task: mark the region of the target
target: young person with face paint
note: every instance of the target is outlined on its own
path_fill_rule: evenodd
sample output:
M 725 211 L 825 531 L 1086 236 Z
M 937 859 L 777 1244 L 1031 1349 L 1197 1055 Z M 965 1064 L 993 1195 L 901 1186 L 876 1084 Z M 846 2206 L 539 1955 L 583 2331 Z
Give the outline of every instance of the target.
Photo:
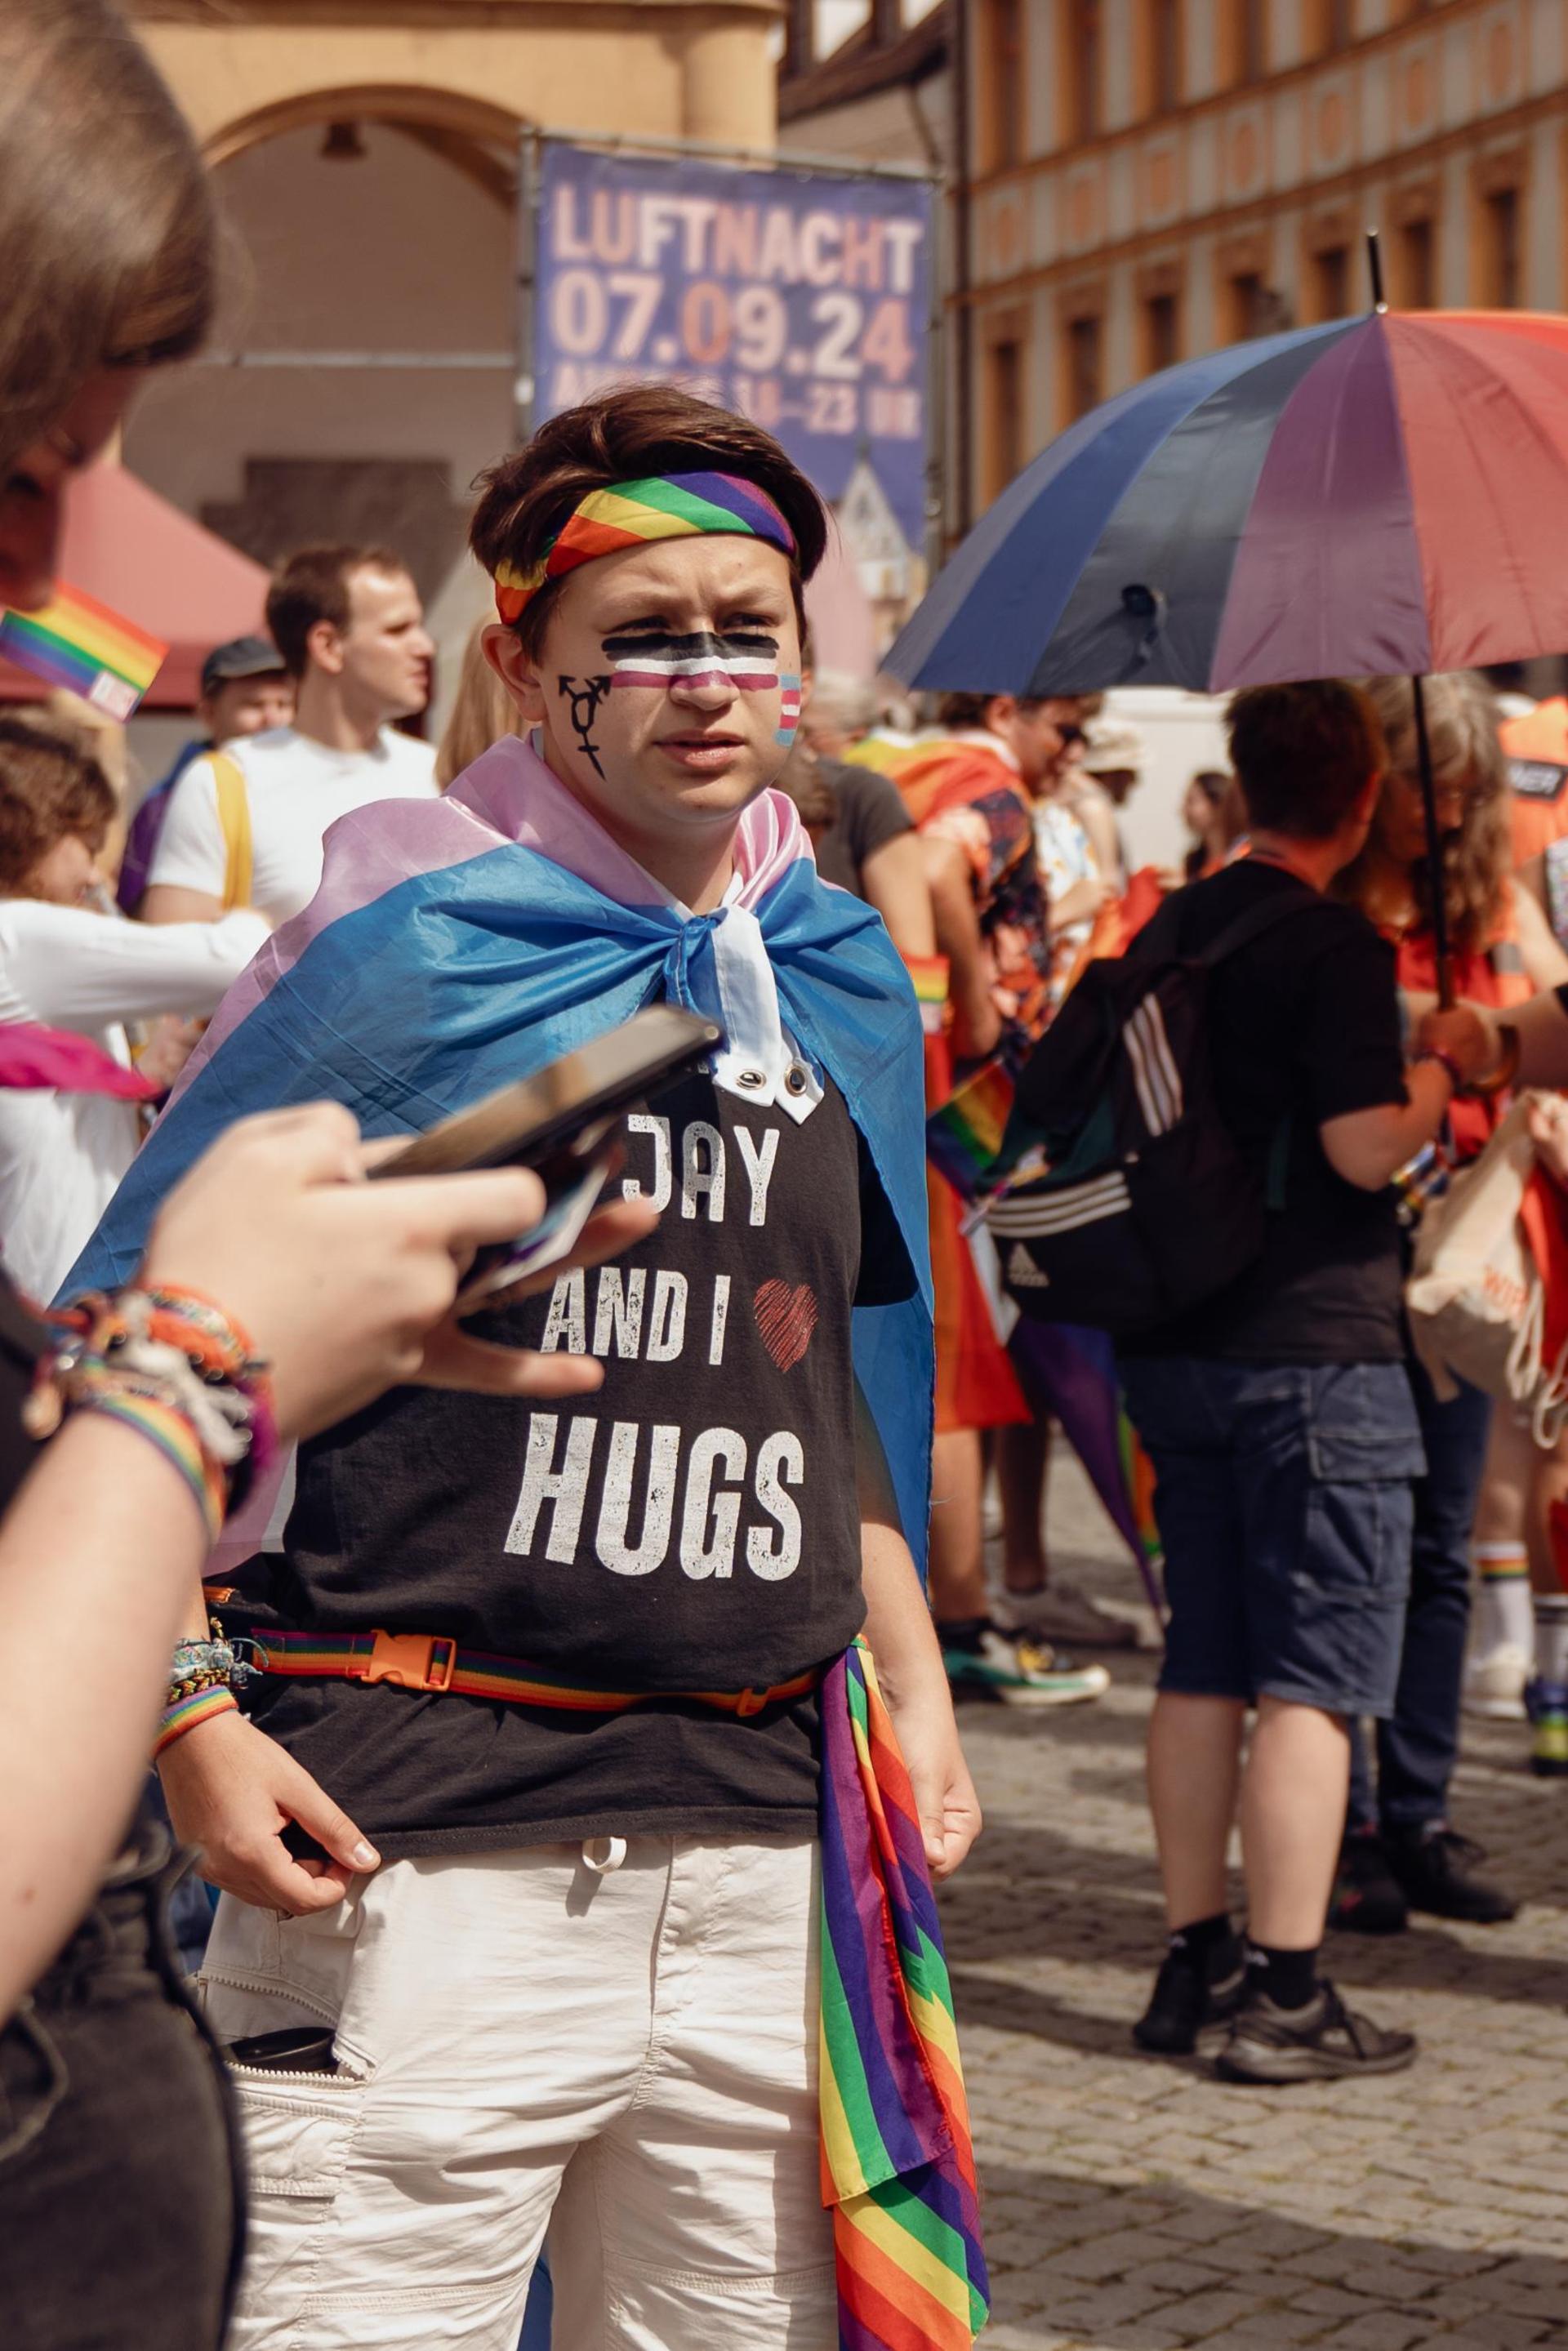
M 318 902 L 263 950 L 78 1273 L 99 1280 L 214 1120 L 303 1090 L 351 1102 L 372 1131 L 407 1132 L 666 998 L 707 1010 L 726 1031 L 711 1067 L 664 1089 L 631 1120 L 620 1190 L 663 1213 L 612 1272 L 570 1273 L 530 1306 L 486 1318 L 490 1335 L 596 1357 L 603 1386 L 549 1410 L 402 1393 L 304 1447 L 251 1722 L 202 1725 L 167 1750 L 162 1769 L 173 1818 L 225 1892 L 207 1959 L 206 2012 L 225 2041 L 297 2024 L 334 2030 L 331 2075 L 235 2074 L 254 2149 L 253 2252 L 235 2351 L 298 2334 L 318 2351 L 396 2338 L 509 2351 L 548 2223 L 559 2342 L 695 2351 L 967 2342 L 985 2313 L 972 2173 L 930 1882 L 958 1865 L 979 1822 L 915 1565 L 927 1519 L 932 1364 L 925 1224 L 921 1026 L 913 989 L 874 912 L 819 883 L 793 805 L 771 789 L 799 718 L 802 592 L 826 528 L 818 497 L 766 434 L 668 387 L 642 387 L 558 417 L 487 478 L 471 538 L 498 591 L 485 652 L 516 706 L 518 729 L 468 767 L 442 802 L 364 810 L 336 828 Z M 353 1816 L 382 1859 L 301 1910 L 292 1809 L 301 1773 Z

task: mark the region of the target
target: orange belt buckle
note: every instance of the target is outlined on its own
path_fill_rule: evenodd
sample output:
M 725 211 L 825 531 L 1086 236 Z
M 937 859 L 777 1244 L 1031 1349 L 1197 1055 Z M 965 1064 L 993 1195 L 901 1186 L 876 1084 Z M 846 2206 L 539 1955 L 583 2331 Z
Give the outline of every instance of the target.
M 765 1709 L 771 1694 L 768 1690 L 760 1692 L 748 1687 L 738 1694 L 735 1707 L 736 1716 L 742 1719 L 757 1714 Z
M 361 1673 L 353 1676 L 370 1684 L 384 1681 L 411 1689 L 443 1692 L 450 1688 L 457 1657 L 456 1642 L 446 1636 L 396 1635 L 379 1629 L 374 1632 L 371 1656 Z M 444 1653 L 439 1664 L 434 1661 L 437 1650 Z

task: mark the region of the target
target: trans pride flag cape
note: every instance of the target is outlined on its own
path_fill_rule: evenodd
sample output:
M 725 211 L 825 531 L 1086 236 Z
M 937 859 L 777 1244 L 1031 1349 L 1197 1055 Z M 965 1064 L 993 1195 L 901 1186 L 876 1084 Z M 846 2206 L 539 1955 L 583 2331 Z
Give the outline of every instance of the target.
M 371 1137 L 418 1132 L 620 1024 L 647 1002 L 667 998 L 720 1016 L 711 935 L 723 915 L 680 912 L 522 742 L 510 737 L 472 764 L 444 799 L 385 803 L 349 814 L 329 830 L 322 884 L 310 906 L 275 935 L 230 992 L 62 1293 L 121 1285 L 134 1271 L 157 1204 L 212 1141 L 242 1114 L 329 1096 L 348 1105 Z M 856 899 L 821 884 L 792 803 L 769 791 L 745 813 L 736 844 L 741 904 L 758 920 L 784 1020 L 803 1052 L 831 1077 L 867 1145 L 917 1273 L 918 1295 L 904 1303 L 855 1311 L 854 1365 L 883 1443 L 906 1539 L 923 1563 L 928 1502 L 932 1338 L 924 1186 L 921 1030 L 910 983 L 878 917 Z
M 664 998 L 715 1008 L 714 915 L 676 910 L 528 749 L 513 738 L 480 758 L 441 801 L 399 801 L 350 814 L 329 831 L 322 886 L 310 907 L 275 935 L 233 989 L 65 1289 L 111 1288 L 131 1278 L 157 1203 L 211 1141 L 241 1114 L 328 1095 L 348 1104 L 371 1136 L 420 1131 Z M 985 2315 L 986 2274 L 946 1972 L 909 1776 L 861 1651 L 834 1666 L 822 1692 L 823 2194 L 833 2209 L 843 2351 L 964 2351 Z M 923 1044 L 914 992 L 879 918 L 854 898 L 821 884 L 792 803 L 769 792 L 747 811 L 736 841 L 741 903 L 759 924 L 784 1021 L 800 1049 L 836 1082 L 884 1188 L 917 1275 L 917 1295 L 898 1305 L 855 1310 L 854 1365 L 885 1452 L 903 1526 L 918 1563 L 925 1556 L 934 1370 L 925 1218 Z

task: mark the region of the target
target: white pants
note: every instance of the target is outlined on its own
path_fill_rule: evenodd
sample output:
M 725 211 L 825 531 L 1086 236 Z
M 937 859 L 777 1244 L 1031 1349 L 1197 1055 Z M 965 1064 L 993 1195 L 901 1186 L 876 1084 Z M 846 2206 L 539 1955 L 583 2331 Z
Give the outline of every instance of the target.
M 235 2067 L 251 2169 L 251 2229 L 246 2276 L 229 2351 L 331 2351 L 417 2346 L 515 2351 L 529 2277 L 548 2229 L 556 2301 L 554 2351 L 834 2351 L 838 2337 L 831 2221 L 819 2195 L 816 1845 L 808 1836 L 744 1845 L 716 1839 L 636 1837 L 383 1865 L 332 1911 L 293 1920 L 223 1898 L 202 1980 L 207 2013 L 222 2041 L 315 2022 L 335 2027 L 336 2073 L 285 2075 Z

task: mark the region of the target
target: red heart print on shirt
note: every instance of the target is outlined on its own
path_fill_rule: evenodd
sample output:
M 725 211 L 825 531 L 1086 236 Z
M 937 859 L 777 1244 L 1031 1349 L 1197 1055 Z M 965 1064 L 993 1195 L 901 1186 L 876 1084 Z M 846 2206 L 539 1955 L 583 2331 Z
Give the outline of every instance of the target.
M 762 1343 L 779 1370 L 786 1373 L 800 1361 L 808 1350 L 818 1318 L 818 1304 L 809 1284 L 792 1285 L 776 1278 L 764 1282 L 754 1294 L 754 1311 Z

